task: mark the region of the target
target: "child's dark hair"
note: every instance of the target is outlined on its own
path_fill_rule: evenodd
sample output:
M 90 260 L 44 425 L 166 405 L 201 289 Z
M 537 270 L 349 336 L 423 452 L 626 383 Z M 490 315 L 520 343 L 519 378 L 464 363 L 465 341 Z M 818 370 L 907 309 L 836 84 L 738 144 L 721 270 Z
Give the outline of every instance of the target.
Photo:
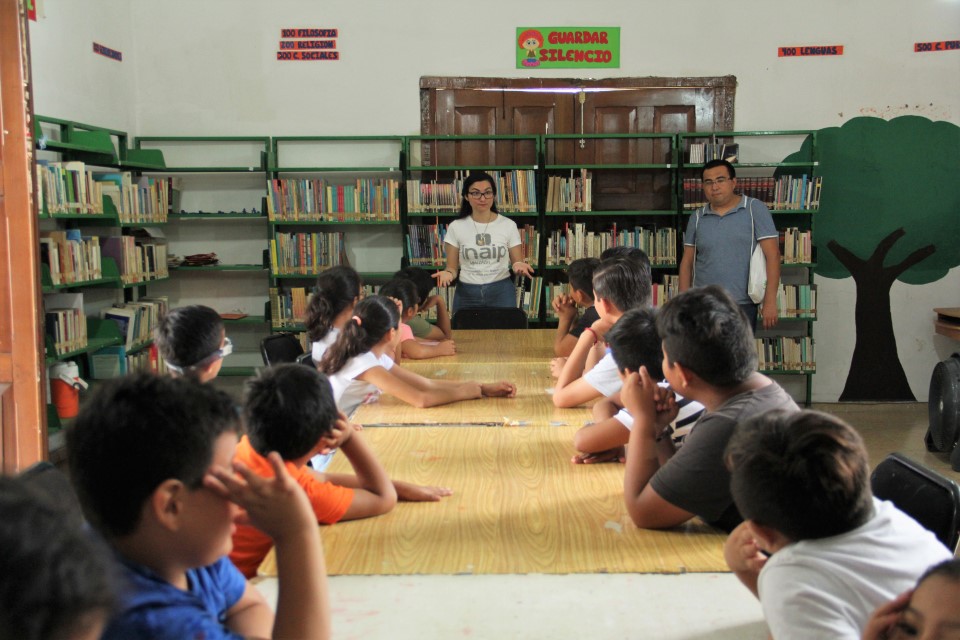
M 352 267 L 342 265 L 329 268 L 321 272 L 318 276 L 306 310 L 305 325 L 310 342 L 320 341 L 331 329 L 333 320 L 345 309 L 352 305 L 360 295 L 361 279 L 359 275 Z
M 919 578 L 916 586 L 918 587 L 929 578 L 936 577 L 941 577 L 956 583 L 960 583 L 960 558 L 954 558 L 939 563 L 928 568 Z
M 594 273 L 593 280 L 593 291 L 595 299 L 601 298 L 611 303 L 621 312 L 625 312 L 633 308 L 648 305 L 651 297 L 651 276 L 649 266 L 645 266 L 635 260 L 627 259 L 613 259 L 600 264 Z
M 729 387 L 745 381 L 757 369 L 757 355 L 752 333 L 744 314 L 725 290 L 715 284 L 689 290 L 668 301 L 660 310 L 656 323 L 669 364 L 679 363 L 695 373 L 708 384 L 719 387 Z
M 619 370 L 637 372 L 641 366 L 646 367 L 649 375 L 655 382 L 663 379 L 661 342 L 656 326 L 656 313 L 654 309 L 647 307 L 631 309 L 618 320 L 606 335 L 605 339 L 611 350 L 612 356 Z
M 0 477 L 0 571 L 0 640 L 40 640 L 76 637 L 80 631 L 88 630 L 99 618 L 106 622 L 115 605 L 114 558 L 99 538 L 84 529 L 51 500 L 20 478 Z
M 274 450 L 285 460 L 295 460 L 308 454 L 317 444 L 321 437 L 331 432 L 338 416 L 337 408 L 328 379 L 314 368 L 296 364 L 282 364 L 262 369 L 258 376 L 249 380 L 246 385 L 244 412 L 248 437 L 253 448 L 263 457 Z
M 471 171 L 469 176 L 464 179 L 461 192 L 461 207 L 458 216 L 460 218 L 466 217 L 472 213 L 472 207 L 469 202 L 468 194 L 474 184 L 481 182 L 486 182 L 490 183 L 493 194 L 493 200 L 491 206 L 491 211 L 497 213 L 498 209 L 496 204 L 497 190 L 497 183 L 495 179 L 487 173 L 479 171 Z
M 422 307 L 430 296 L 436 286 L 436 282 L 427 270 L 414 266 L 408 266 L 400 270 L 393 274 L 393 278 L 404 278 L 412 281 L 416 286 L 419 300 L 418 304 Z
M 815 411 L 789 412 L 773 410 L 737 425 L 726 448 L 725 461 L 731 473 L 731 492 L 737 507 L 744 518 L 777 530 L 792 541 L 823 538 L 843 534 L 864 524 L 872 516 L 873 506 L 869 480 L 869 462 L 862 438 L 853 428 L 835 416 Z
M 208 306 L 200 305 L 192 305 L 170 309 L 164 314 L 157 327 L 155 336 L 159 352 L 165 361 L 187 375 L 191 373 L 191 367 L 201 362 L 219 349 L 224 335 L 224 324 L 218 312 Z
M 580 291 L 588 296 L 593 297 L 593 285 L 592 281 L 594 273 L 600 264 L 600 260 L 596 258 L 582 258 L 573 261 L 569 266 L 567 270 L 567 275 L 570 286 L 573 290 Z
M 728 177 L 733 180 L 736 176 L 735 166 L 727 160 L 719 159 L 714 159 L 705 163 L 702 169 L 701 174 L 706 171 L 712 169 L 719 167 L 725 167 L 728 173 Z
M 395 303 L 385 296 L 375 295 L 361 300 L 354 309 L 354 318 L 347 322 L 333 344 L 328 348 L 318 366 L 320 371 L 329 375 L 335 374 L 352 358 L 370 351 L 392 329 L 398 329 L 400 314 Z
M 68 461 L 71 479 L 88 520 L 108 538 L 125 536 L 136 531 L 144 503 L 160 484 L 169 479 L 178 479 L 191 489 L 201 488 L 203 477 L 212 463 L 215 441 L 222 433 L 238 433 L 241 427 L 237 410 L 231 396 L 208 385 L 199 385 L 189 379 L 164 377 L 143 373 L 107 381 L 82 407 L 74 423 L 66 432 Z
M 381 286 L 378 295 L 395 298 L 401 301 L 404 315 L 411 308 L 418 304 L 418 292 L 415 284 L 410 280 L 402 278 L 394 278 Z
M 648 255 L 641 249 L 634 247 L 619 245 L 607 249 L 602 252 L 600 256 L 600 262 L 603 263 L 614 260 L 621 259 L 627 259 L 635 261 L 649 271 L 650 269 L 650 263 Z

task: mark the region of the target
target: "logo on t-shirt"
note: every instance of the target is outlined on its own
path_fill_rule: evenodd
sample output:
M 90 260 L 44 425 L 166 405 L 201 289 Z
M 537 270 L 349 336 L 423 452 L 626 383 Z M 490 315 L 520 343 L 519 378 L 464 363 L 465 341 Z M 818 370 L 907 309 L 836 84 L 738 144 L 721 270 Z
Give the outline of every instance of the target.
M 492 244 L 491 234 L 487 233 L 477 233 L 475 237 L 475 244 L 478 246 L 488 246 Z

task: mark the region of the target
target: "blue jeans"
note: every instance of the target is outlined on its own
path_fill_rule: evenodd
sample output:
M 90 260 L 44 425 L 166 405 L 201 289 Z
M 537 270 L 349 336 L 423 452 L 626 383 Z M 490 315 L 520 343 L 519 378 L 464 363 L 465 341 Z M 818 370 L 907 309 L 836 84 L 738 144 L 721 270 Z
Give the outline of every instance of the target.
M 757 328 L 758 312 L 759 305 L 750 303 L 742 303 L 738 305 L 746 317 L 751 330 L 755 333 Z
M 461 282 L 457 284 L 452 307 L 452 313 L 456 313 L 460 309 L 482 307 L 517 307 L 516 289 L 510 277 L 496 282 L 485 284 L 469 284 Z

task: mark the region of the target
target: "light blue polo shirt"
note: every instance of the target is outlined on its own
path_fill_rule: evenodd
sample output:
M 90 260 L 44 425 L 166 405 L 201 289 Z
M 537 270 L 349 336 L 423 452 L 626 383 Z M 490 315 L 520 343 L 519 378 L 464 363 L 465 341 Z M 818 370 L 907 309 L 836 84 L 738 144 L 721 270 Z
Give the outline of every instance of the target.
M 739 204 L 722 216 L 715 213 L 709 204 L 690 216 L 683 240 L 685 247 L 696 248 L 693 287 L 717 284 L 727 290 L 738 304 L 753 304 L 746 291 L 751 256 L 756 242 L 769 238 L 778 238 L 778 232 L 768 209 L 761 201 L 742 195 Z M 753 216 L 753 236 L 751 239 L 751 209 Z

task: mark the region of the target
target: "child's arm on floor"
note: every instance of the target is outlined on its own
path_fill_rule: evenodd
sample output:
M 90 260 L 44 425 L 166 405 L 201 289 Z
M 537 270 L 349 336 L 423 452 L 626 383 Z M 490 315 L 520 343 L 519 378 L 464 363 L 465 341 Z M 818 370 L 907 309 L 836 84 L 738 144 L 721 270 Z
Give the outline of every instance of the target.
M 362 436 L 348 421 L 341 412 L 328 441 L 332 446 L 340 449 L 348 459 L 355 474 L 316 473 L 317 478 L 337 485 L 355 489 L 353 499 L 341 520 L 350 520 L 376 516 L 386 513 L 393 509 L 397 501 L 397 493 L 386 471 Z
M 241 463 L 234 463 L 235 474 L 222 469 L 214 469 L 204 479 L 204 486 L 239 505 L 245 512 L 243 520 L 260 529 L 274 540 L 279 582 L 279 596 L 271 633 L 266 635 L 276 638 L 311 638 L 326 639 L 330 637 L 330 619 L 326 572 L 319 530 L 305 492 L 288 473 L 280 456 L 274 451 L 267 456 L 274 472 L 274 478 L 261 478 Z M 226 626 L 239 634 L 264 636 L 257 604 L 245 600 L 252 588 L 248 585 L 243 597 L 227 614 Z
M 406 359 L 426 359 L 444 356 L 454 355 L 456 351 L 455 343 L 451 340 L 443 340 L 434 345 L 424 344 L 420 343 L 415 340 L 404 340 L 400 345 L 403 357 Z
M 742 522 L 730 534 L 724 545 L 724 558 L 729 568 L 748 589 L 759 599 L 758 588 L 758 579 L 760 571 L 767 561 L 767 556 L 762 553 L 746 523 Z
M 477 399 L 483 396 L 480 384 L 473 382 L 462 382 L 436 381 L 425 378 L 395 365 L 389 372 L 382 367 L 373 367 L 357 377 L 375 386 L 382 391 L 418 408 L 427 408 L 464 400 Z
M 657 404 L 661 391 L 655 382 L 650 379 L 645 367 L 641 367 L 640 372 L 630 373 L 624 381 L 621 397 L 625 407 L 634 418 L 634 424 L 627 444 L 624 483 L 624 495 L 626 507 L 633 521 L 638 527 L 654 529 L 667 528 L 678 525 L 693 517 L 692 513 L 683 510 L 662 498 L 649 483 L 663 462 L 674 453 L 673 445 L 669 438 L 658 439 L 663 428 L 660 423 L 669 423 L 669 413 L 676 415 L 676 407 L 671 395 L 672 409 L 669 405 L 659 412 L 663 414 L 659 420 Z

